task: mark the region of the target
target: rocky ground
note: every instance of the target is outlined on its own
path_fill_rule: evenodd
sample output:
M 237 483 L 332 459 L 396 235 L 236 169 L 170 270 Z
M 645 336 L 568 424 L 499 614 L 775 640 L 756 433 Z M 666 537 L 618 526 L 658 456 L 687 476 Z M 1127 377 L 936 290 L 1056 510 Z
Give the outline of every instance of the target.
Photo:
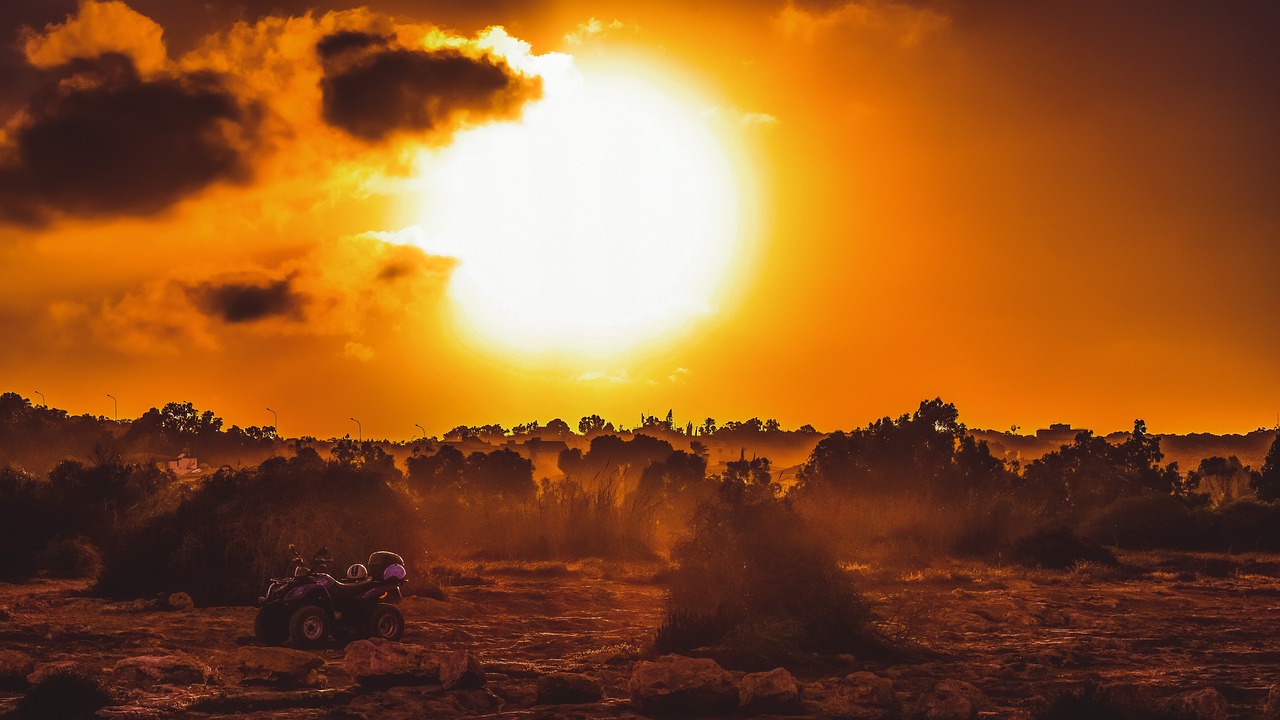
M 403 643 L 343 642 L 309 652 L 258 648 L 252 638 L 253 608 L 168 608 L 153 602 L 120 603 L 85 597 L 83 582 L 53 580 L 0 586 L 0 715 L 14 712 L 33 683 L 63 667 L 78 667 L 104 682 L 114 698 L 98 715 L 111 718 L 208 717 L 352 719 L 418 717 L 623 718 L 682 713 L 877 718 L 1045 717 L 1054 698 L 1076 692 L 1079 708 L 1101 701 L 1125 717 L 1280 718 L 1280 697 L 1269 693 L 1280 680 L 1280 558 L 1130 555 L 1120 570 L 1087 565 L 1066 573 L 958 564 L 911 570 L 854 566 L 878 610 L 881 629 L 906 650 L 896 661 L 862 662 L 850 656 L 788 672 L 749 674 L 727 671 L 707 659 L 646 657 L 645 646 L 661 620 L 663 596 L 659 567 L 597 565 L 467 565 L 439 571 L 445 598 L 410 597 L 401 605 L 409 625 Z

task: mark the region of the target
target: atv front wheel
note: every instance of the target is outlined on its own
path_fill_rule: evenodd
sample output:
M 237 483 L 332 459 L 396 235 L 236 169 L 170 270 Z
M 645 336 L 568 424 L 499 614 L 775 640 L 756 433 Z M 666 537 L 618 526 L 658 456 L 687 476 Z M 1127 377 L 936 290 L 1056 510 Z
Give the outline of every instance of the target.
M 282 645 L 289 637 L 289 617 L 286 610 L 278 606 L 264 606 L 257 611 L 254 622 L 254 633 L 257 640 L 264 645 L 273 646 Z
M 320 607 L 313 605 L 305 605 L 294 612 L 289 623 L 289 638 L 293 645 L 300 648 L 313 646 L 320 643 L 328 636 L 330 629 L 330 621 L 325 611 Z
M 403 616 L 399 610 L 391 604 L 379 603 L 372 611 L 369 630 L 372 636 L 386 640 L 399 640 L 403 635 L 405 629 Z

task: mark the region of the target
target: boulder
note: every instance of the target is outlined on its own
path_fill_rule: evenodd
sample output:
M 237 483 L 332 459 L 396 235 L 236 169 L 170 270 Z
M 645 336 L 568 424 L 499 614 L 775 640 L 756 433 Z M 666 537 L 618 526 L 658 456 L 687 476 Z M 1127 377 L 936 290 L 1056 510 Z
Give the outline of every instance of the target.
M 603 690 L 599 683 L 584 675 L 576 673 L 551 673 L 538 678 L 536 688 L 536 704 L 550 705 L 561 704 L 575 704 L 596 702 L 603 698 Z
M 439 665 L 439 677 L 441 685 L 447 690 L 462 689 L 472 689 L 484 686 L 486 682 L 485 671 L 477 659 L 469 653 L 463 650 L 458 650 L 441 657 Z
M 924 720 L 975 720 L 978 716 L 979 707 L 983 704 L 984 697 L 980 689 L 969 683 L 958 680 L 950 679 L 939 682 L 930 693 L 920 699 L 915 716 Z
M 1280 720 L 1280 685 L 1271 685 L 1270 691 L 1267 691 L 1267 704 L 1262 706 L 1262 720 Z
M 1228 716 L 1227 702 L 1220 692 L 1212 688 L 1205 689 L 1186 692 L 1167 698 L 1159 703 L 1157 708 L 1164 715 L 1181 720 L 1226 720 Z
M 206 664 L 191 656 L 184 654 L 173 655 L 150 655 L 127 658 L 116 663 L 110 672 L 112 686 L 146 690 L 162 685 L 182 686 L 208 683 L 212 676 L 212 671 Z
M 307 652 L 277 647 L 261 647 L 249 646 L 240 648 L 236 653 L 237 664 L 242 675 L 247 682 L 270 685 L 283 688 L 314 687 L 324 687 L 324 678 L 320 668 L 325 664 L 322 659 Z
M 26 679 L 29 684 L 38 685 L 50 676 L 68 673 L 92 674 L 84 665 L 76 661 L 55 661 L 55 662 L 36 663 L 33 669 Z
M 666 655 L 654 662 L 642 661 L 635 665 L 629 684 L 631 700 L 642 713 L 655 716 L 681 716 L 730 714 L 736 711 L 739 701 L 739 691 L 730 674 L 712 660 L 692 658 L 675 655 Z
M 347 646 L 344 652 L 344 663 L 348 671 L 359 684 L 368 687 L 386 687 L 434 684 L 441 681 L 441 660 L 438 653 L 433 653 L 422 647 L 379 639 L 356 640 Z
M 1280 720 L 1280 686 L 1271 686 L 1269 690 L 1268 697 L 1263 708 L 1261 720 Z
M 901 716 L 901 705 L 895 693 L 892 681 L 869 672 L 857 672 L 840 679 L 822 681 L 805 688 L 803 703 L 809 714 L 830 718 L 841 718 L 847 720 L 887 720 Z
M 194 609 L 195 605 L 194 601 L 190 595 L 184 592 L 177 592 L 168 595 L 165 601 L 167 609 L 178 611 L 188 611 Z
M 19 690 L 27 686 L 27 677 L 35 670 L 35 661 L 31 656 L 23 652 L 15 650 L 3 649 L 0 653 L 0 689 Z
M 745 710 L 754 714 L 773 713 L 782 714 L 796 712 L 801 708 L 800 687 L 793 675 L 784 668 L 779 667 L 767 672 L 751 673 L 744 676 L 739 684 L 740 702 Z

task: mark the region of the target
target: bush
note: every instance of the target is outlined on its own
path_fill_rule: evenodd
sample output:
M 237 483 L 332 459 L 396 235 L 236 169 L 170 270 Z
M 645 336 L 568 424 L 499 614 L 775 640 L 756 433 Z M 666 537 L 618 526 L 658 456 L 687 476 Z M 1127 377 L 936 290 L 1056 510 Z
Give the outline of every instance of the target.
M 788 503 L 776 499 L 768 489 L 724 482 L 716 500 L 699 506 L 694 516 L 691 535 L 675 547 L 666 620 L 654 645 L 659 652 L 682 652 L 713 643 L 723 662 L 741 667 L 766 669 L 814 653 L 869 652 L 880 649 L 871 629 L 868 603 L 856 592 L 851 576 L 840 568 L 824 534 L 813 531 Z
M 40 567 L 51 576 L 65 578 L 92 578 L 97 576 L 101 569 L 102 559 L 99 550 L 86 537 L 79 536 L 70 538 L 58 538 L 51 542 L 40 554 Z
M 1280 551 L 1280 505 L 1245 500 L 1218 507 L 1211 517 L 1217 549 L 1231 552 L 1259 551 L 1270 552 Z
M 1203 545 L 1205 541 L 1205 525 L 1200 516 L 1185 502 L 1170 495 L 1144 494 L 1122 498 L 1086 517 L 1077 530 L 1088 541 L 1129 549 L 1190 548 Z
M 1118 564 L 1114 555 L 1108 550 L 1095 542 L 1080 538 L 1065 526 L 1054 529 L 1042 530 L 1027 537 L 1017 543 L 1013 551 L 1013 557 L 1016 562 L 1028 566 L 1062 570 L 1069 569 L 1081 562 L 1089 562 L 1113 566 Z
M 398 472 L 376 453 L 350 448 L 335 461 L 323 461 L 313 450 L 305 449 L 293 458 L 271 458 L 255 468 L 219 471 L 173 512 L 158 517 L 104 549 L 104 566 L 97 585 L 98 592 L 113 597 L 147 597 L 163 592 L 186 591 L 201 605 L 250 603 L 260 593 L 267 578 L 286 572 L 289 544 L 308 550 L 326 545 L 340 564 L 361 561 L 373 550 L 390 549 L 412 560 L 422 557 L 423 549 L 410 502 L 388 482 L 398 479 Z
M 83 669 L 68 669 L 53 673 L 31 688 L 18 703 L 19 716 L 32 720 L 77 720 L 94 718 L 96 711 L 106 706 L 112 701 L 112 697 L 100 682 Z

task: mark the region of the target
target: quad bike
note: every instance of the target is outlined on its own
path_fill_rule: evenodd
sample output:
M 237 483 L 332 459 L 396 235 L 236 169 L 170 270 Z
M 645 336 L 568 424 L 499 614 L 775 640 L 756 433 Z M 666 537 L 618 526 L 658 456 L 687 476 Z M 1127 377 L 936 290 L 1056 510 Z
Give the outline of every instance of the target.
M 304 561 L 292 544 L 289 548 L 293 555 L 291 577 L 272 578 L 265 593 L 258 600 L 259 609 L 254 622 L 255 637 L 265 645 L 281 645 L 288 641 L 298 647 L 308 647 L 321 643 L 332 634 L 400 640 L 404 631 L 404 617 L 394 605 L 402 599 L 401 587 L 407 578 L 403 559 L 395 553 L 384 551 L 371 553 L 367 565 L 355 564 L 348 569 L 346 580 L 337 580 L 325 571 L 330 561 L 327 548 L 320 548 L 310 562 Z

